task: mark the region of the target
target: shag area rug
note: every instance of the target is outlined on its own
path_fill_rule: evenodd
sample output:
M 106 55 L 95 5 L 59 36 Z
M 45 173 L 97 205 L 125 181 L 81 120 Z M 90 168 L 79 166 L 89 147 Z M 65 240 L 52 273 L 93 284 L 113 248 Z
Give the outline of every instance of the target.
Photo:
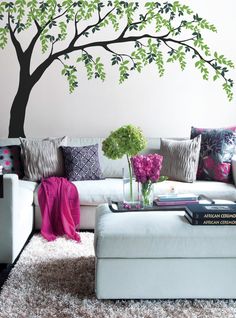
M 117 318 L 125 318 L 132 317 L 149 318 L 153 317 L 164 318 L 210 318 L 231 318 L 236 317 L 236 303 L 232 300 L 225 301 L 221 300 L 157 300 L 115 301 L 107 300 L 103 301 L 97 300 L 94 292 L 95 268 L 95 263 L 93 245 L 93 233 L 81 233 L 82 243 L 79 244 L 73 241 L 62 238 L 58 238 L 56 241 L 48 242 L 39 235 L 35 235 L 28 244 L 3 287 L 0 296 L 0 318 L 70 318 L 89 317 L 104 318 L 108 317 Z

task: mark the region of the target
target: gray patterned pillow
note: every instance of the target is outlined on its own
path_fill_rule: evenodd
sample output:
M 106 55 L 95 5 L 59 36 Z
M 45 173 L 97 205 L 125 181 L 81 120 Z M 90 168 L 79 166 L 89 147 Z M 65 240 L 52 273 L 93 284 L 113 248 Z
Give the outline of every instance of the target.
M 160 152 L 163 157 L 163 164 L 162 166 L 161 175 L 167 176 L 171 179 L 174 180 L 188 182 L 194 182 L 196 179 L 199 157 L 201 142 L 201 134 L 195 138 L 191 140 L 184 140 L 180 141 L 165 139 L 161 139 L 161 143 Z
M 98 180 L 102 178 L 102 174 L 99 161 L 98 152 L 98 144 L 94 144 L 96 145 L 92 145 L 80 147 L 60 147 L 62 148 L 65 164 L 65 172 L 66 176 L 70 181 L 87 180 Z
M 62 153 L 59 147 L 67 144 L 67 136 L 62 138 L 49 138 L 41 140 L 31 140 L 20 138 L 21 145 L 22 149 L 22 154 L 24 166 L 24 172 L 25 176 L 24 179 L 32 181 L 39 181 L 43 178 L 54 176 L 64 176 L 64 165 Z

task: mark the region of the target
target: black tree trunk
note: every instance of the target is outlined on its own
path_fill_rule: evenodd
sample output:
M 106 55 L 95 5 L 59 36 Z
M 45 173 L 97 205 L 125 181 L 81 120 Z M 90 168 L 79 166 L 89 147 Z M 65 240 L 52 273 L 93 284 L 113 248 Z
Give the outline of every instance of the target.
M 25 137 L 24 129 L 24 125 L 26 110 L 27 105 L 32 87 L 30 83 L 30 78 L 31 77 L 27 76 L 20 75 L 19 86 L 11 108 L 10 115 L 9 133 L 8 137 L 11 138 L 21 137 Z

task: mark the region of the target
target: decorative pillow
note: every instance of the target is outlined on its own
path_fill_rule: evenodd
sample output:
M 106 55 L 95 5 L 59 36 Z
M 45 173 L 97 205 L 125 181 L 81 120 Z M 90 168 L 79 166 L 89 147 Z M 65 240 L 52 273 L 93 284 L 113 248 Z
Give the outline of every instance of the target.
M 21 152 L 20 146 L 16 145 L 12 145 L 10 146 L 1 146 L 0 149 L 0 166 L 4 167 L 3 168 L 3 173 L 14 173 L 18 175 L 20 179 L 23 178 L 23 168 L 21 160 L 20 152 Z
M 97 180 L 102 178 L 102 174 L 99 161 L 98 152 L 98 144 L 94 144 L 96 145 L 92 145 L 80 147 L 60 147 L 62 148 L 65 164 L 65 172 L 66 176 L 70 181 L 87 180 Z
M 203 180 L 212 180 L 224 182 L 232 182 L 231 165 L 231 161 L 232 157 L 235 152 L 236 144 L 236 127 L 230 127 L 227 129 L 201 129 L 192 127 L 191 132 L 191 137 L 201 134 L 202 138 L 200 154 L 199 163 L 197 174 L 197 178 Z
M 231 127 L 219 128 L 201 128 L 191 127 L 191 136 L 190 138 L 192 139 L 199 135 L 200 134 L 204 132 L 209 132 L 217 130 L 217 131 L 228 130 L 235 132 L 236 132 L 236 126 L 229 126 Z
M 21 138 L 20 139 L 22 149 L 22 153 L 24 166 L 24 172 L 25 176 L 24 179 L 32 181 L 39 181 L 43 178 L 54 176 L 64 176 L 64 166 L 63 157 L 61 151 L 59 147 L 67 144 L 67 136 L 62 138 L 58 138 L 52 139 L 49 138 L 41 140 L 29 140 Z
M 160 153 L 163 157 L 163 161 L 162 166 L 161 175 L 166 176 L 173 180 L 188 182 L 193 182 L 196 180 L 196 176 L 199 158 L 200 149 L 201 141 L 201 135 L 191 140 L 181 140 L 181 141 L 166 139 L 161 139 Z

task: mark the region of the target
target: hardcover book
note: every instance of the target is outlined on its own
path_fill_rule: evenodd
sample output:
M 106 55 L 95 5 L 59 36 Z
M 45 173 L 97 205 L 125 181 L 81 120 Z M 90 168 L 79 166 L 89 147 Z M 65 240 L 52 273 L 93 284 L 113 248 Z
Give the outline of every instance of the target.
M 156 200 L 159 201 L 191 201 L 196 201 L 198 200 L 198 196 L 194 194 L 189 193 L 183 194 L 179 194 L 169 193 L 171 194 L 163 195 L 158 195 Z
M 236 204 L 190 204 L 186 205 L 186 211 L 192 219 L 236 219 Z
M 184 200 L 180 200 L 166 201 L 162 201 L 154 200 L 154 203 L 158 206 L 174 206 L 176 205 L 181 206 L 179 205 L 184 206 L 188 204 L 198 204 L 198 201 Z
M 205 218 L 199 219 L 195 219 L 191 218 L 189 214 L 187 213 L 186 212 L 185 217 L 191 225 L 236 225 L 236 218 L 234 219 L 226 218 L 228 219 L 218 219 L 220 218 L 212 219 L 203 219 Z

